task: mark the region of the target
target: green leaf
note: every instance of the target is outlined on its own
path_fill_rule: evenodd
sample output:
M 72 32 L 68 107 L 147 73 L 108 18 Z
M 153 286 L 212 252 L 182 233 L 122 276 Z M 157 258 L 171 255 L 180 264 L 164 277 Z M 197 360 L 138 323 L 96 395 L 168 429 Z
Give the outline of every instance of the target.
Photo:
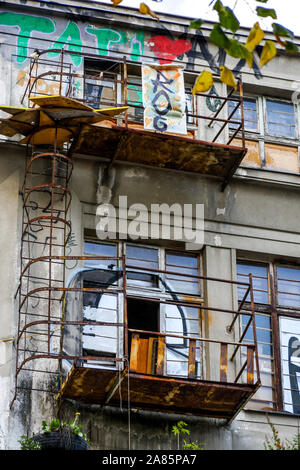
M 201 19 L 196 19 L 191 21 L 189 27 L 192 28 L 197 29 L 201 28 L 202 24 L 203 26 L 204 21 Z
M 299 47 L 295 44 L 293 42 L 286 40 L 288 41 L 284 41 L 285 50 L 290 53 L 295 53 L 299 52 Z
M 246 42 L 245 47 L 251 52 L 253 52 L 259 43 L 263 40 L 264 36 L 264 33 L 260 26 L 258 22 L 256 22 L 250 31 Z
M 257 2 L 266 3 L 269 1 L 267 0 L 256 0 Z
M 217 0 L 215 4 L 213 9 L 217 11 L 219 16 L 219 21 L 221 25 L 222 26 L 226 29 L 227 29 L 233 32 L 236 32 L 239 27 L 239 22 L 232 10 L 228 7 L 224 7 L 221 1 Z
M 251 52 L 241 43 L 237 40 L 236 39 L 232 40 L 229 40 L 229 47 L 225 49 L 226 53 L 231 56 L 235 58 L 247 59 L 246 60 L 248 64 L 250 68 L 251 66 L 252 68 L 253 60 L 253 56 Z
M 290 30 L 277 23 L 272 23 L 273 33 L 278 36 L 287 37 L 291 38 L 292 40 L 294 37 L 294 33 Z
M 224 32 L 220 26 L 221 25 L 215 24 L 210 34 L 210 38 L 213 43 L 218 47 L 224 49 L 228 48 L 230 40 L 229 39 Z
M 259 7 L 256 7 L 256 11 L 258 16 L 263 17 L 272 17 L 273 19 L 277 19 L 277 15 L 274 9 L 272 9 L 261 7 L 257 6 Z
M 277 50 L 275 44 L 271 41 L 266 41 L 261 54 L 259 66 L 261 68 L 265 65 L 276 56 L 277 52 Z

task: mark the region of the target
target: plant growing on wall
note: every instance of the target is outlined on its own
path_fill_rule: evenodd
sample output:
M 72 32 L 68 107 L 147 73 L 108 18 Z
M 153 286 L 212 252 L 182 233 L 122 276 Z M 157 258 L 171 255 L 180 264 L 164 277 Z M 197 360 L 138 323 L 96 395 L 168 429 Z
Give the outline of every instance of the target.
M 272 434 L 270 438 L 266 437 L 264 444 L 264 449 L 267 450 L 300 450 L 300 434 L 299 429 L 296 435 L 291 439 L 293 440 L 286 440 L 286 442 L 285 442 L 279 437 L 279 433 L 275 426 L 271 423 L 268 417 L 267 416 L 268 423 L 271 429 Z
M 257 20 L 251 29 L 245 43 L 240 42 L 236 34 L 240 26 L 240 22 L 235 13 L 234 10 L 225 5 L 219 0 L 212 0 L 209 4 L 212 10 L 217 12 L 219 21 L 216 22 L 210 34 L 210 40 L 218 47 L 224 50 L 227 55 L 237 59 L 244 59 L 251 69 L 253 65 L 253 54 L 259 45 L 263 48 L 261 49 L 259 67 L 263 67 L 276 56 L 278 46 L 282 49 L 289 53 L 295 53 L 299 52 L 299 48 L 294 42 L 294 33 L 282 25 L 274 21 L 272 24 L 272 30 L 276 40 L 264 40 L 265 34 L 261 28 L 259 22 L 263 18 L 271 18 L 277 21 L 277 14 L 275 9 L 260 5 L 267 4 L 269 0 L 244 0 L 246 3 L 251 2 L 255 8 Z M 193 93 L 209 91 L 213 84 L 213 77 L 210 71 L 204 70 L 198 77 L 194 86 Z M 233 72 L 224 65 L 220 67 L 220 78 L 223 83 L 236 89 L 237 85 Z M 139 9 L 140 13 L 151 16 L 159 21 L 159 17 L 144 3 L 140 3 Z M 200 30 L 205 21 L 199 18 L 190 22 L 190 30 Z M 114 6 L 118 5 L 124 0 L 111 0 Z M 156 1 L 164 1 L 162 0 L 153 0 Z
M 181 444 L 181 438 L 184 436 L 190 436 L 190 432 L 188 428 L 187 429 L 187 425 L 188 424 L 183 421 L 179 421 L 177 424 L 172 427 L 172 434 L 176 437 L 177 443 L 177 450 L 180 450 Z M 184 439 L 182 439 L 183 443 L 182 447 L 183 447 L 184 450 L 203 450 L 203 447 L 196 442 L 192 442 L 192 441 L 188 442 Z
M 34 450 L 55 449 L 59 448 L 73 450 L 88 450 L 90 442 L 87 436 L 82 431 L 82 425 L 77 423 L 81 413 L 76 412 L 73 420 L 69 422 L 62 421 L 59 419 L 52 419 L 48 424 L 46 421 L 42 421 L 42 432 L 34 435 L 32 437 L 22 436 L 19 442 L 22 450 Z

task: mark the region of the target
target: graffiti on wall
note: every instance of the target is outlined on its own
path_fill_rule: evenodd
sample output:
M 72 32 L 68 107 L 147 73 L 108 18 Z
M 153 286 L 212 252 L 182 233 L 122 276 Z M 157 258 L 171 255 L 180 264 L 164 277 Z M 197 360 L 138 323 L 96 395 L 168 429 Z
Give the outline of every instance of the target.
M 30 49 L 36 47 L 38 42 L 40 49 L 49 49 L 49 57 L 55 57 L 58 53 L 53 49 L 64 49 L 70 53 L 70 57 L 75 67 L 81 66 L 82 57 L 71 52 L 81 52 L 84 47 L 91 48 L 101 56 L 106 56 L 111 51 L 116 50 L 116 47 L 123 46 L 127 46 L 130 51 L 130 59 L 133 61 L 138 61 L 143 53 L 144 47 L 144 36 L 143 32 L 131 33 L 108 28 L 101 28 L 91 25 L 86 26 L 84 23 L 77 23 L 73 21 L 68 21 L 63 25 L 63 29 L 52 19 L 39 16 L 12 12 L 0 12 L 0 27 L 6 26 L 5 32 L 11 34 L 17 32 L 16 37 L 16 48 L 15 52 L 17 64 L 22 64 L 27 61 Z M 42 43 L 46 44 L 45 48 Z M 29 43 L 34 42 L 34 45 Z
M 186 126 L 185 103 L 185 92 L 183 74 L 183 69 L 177 66 L 152 66 L 144 65 L 142 73 L 143 89 L 144 119 L 144 125 L 145 129 L 163 132 L 168 131 L 183 134 L 187 134 Z
M 82 57 L 73 53 L 85 51 L 93 52 L 101 56 L 106 56 L 114 52 L 120 52 L 129 51 L 130 60 L 139 62 L 146 57 L 151 57 L 157 60 L 159 64 L 171 64 L 174 60 L 185 62 L 187 70 L 194 70 L 195 62 L 200 60 L 205 61 L 213 71 L 218 72 L 219 66 L 224 65 L 227 56 L 222 48 L 212 53 L 209 48 L 208 42 L 200 30 L 196 31 L 191 38 L 187 38 L 187 31 L 180 36 L 175 38 L 171 32 L 164 26 L 159 27 L 146 43 L 143 31 L 126 31 L 110 28 L 105 28 L 90 24 L 69 20 L 58 23 L 51 18 L 29 14 L 25 14 L 14 12 L 0 12 L 0 25 L 5 33 L 16 36 L 16 63 L 20 65 L 26 63 L 30 51 L 36 47 L 43 49 L 49 49 L 49 57 L 56 57 L 58 53 L 53 50 L 63 48 L 69 53 L 71 61 L 76 68 L 82 64 Z M 234 68 L 234 72 L 238 73 L 246 65 L 246 61 L 241 59 Z M 253 70 L 256 78 L 263 78 L 254 57 Z
M 283 386 L 283 396 L 284 410 L 291 413 L 300 414 L 300 320 L 296 318 L 282 317 L 280 319 L 280 331 L 281 353 L 281 363 Z

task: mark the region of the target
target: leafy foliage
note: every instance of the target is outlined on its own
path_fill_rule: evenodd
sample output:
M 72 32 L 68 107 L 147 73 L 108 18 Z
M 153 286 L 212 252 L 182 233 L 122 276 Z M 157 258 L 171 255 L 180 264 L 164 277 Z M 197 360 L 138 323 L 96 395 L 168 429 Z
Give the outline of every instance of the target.
M 219 21 L 214 26 L 210 34 L 210 40 L 218 47 L 225 50 L 227 55 L 237 59 L 245 59 L 251 69 L 253 65 L 253 54 L 258 46 L 263 45 L 259 66 L 263 67 L 276 56 L 278 45 L 287 52 L 293 54 L 299 52 L 299 48 L 293 41 L 294 37 L 294 33 L 279 23 L 272 23 L 272 29 L 275 37 L 275 41 L 269 40 L 262 44 L 265 35 L 257 21 L 252 28 L 245 44 L 241 43 L 235 35 L 240 27 L 240 23 L 233 10 L 227 6 L 223 4 L 221 0 L 213 0 L 209 3 L 213 11 L 217 12 Z M 277 19 L 276 11 L 272 8 L 256 5 L 256 13 L 258 18 L 268 18 Z M 220 74 L 220 79 L 226 84 L 235 88 L 236 84 L 234 78 L 231 77 L 226 67 Z M 141 3 L 139 9 L 142 14 L 149 15 L 159 21 L 159 17 L 144 3 Z M 205 21 L 202 18 L 191 20 L 190 25 L 190 29 L 200 29 Z M 111 0 L 115 7 L 124 0 Z M 263 4 L 267 4 L 268 0 L 251 0 Z
M 187 424 L 183 421 L 179 421 L 177 424 L 172 427 L 172 433 L 176 438 L 177 436 L 177 445 L 179 451 L 180 449 L 180 436 L 183 435 L 190 435 L 190 432 L 188 428 L 186 428 Z M 203 446 L 202 448 L 197 442 L 187 442 L 184 438 L 183 441 L 183 449 L 186 450 L 203 450 Z
M 76 411 L 74 420 L 73 420 L 69 422 L 60 421 L 59 419 L 52 419 L 48 425 L 46 421 L 42 421 L 42 430 L 44 433 L 48 433 L 58 431 L 67 428 L 75 435 L 81 437 L 89 443 L 89 440 L 86 435 L 82 431 L 82 425 L 77 423 L 80 413 Z
M 267 437 L 266 437 L 264 445 L 265 450 L 287 450 L 291 451 L 300 450 L 300 432 L 299 432 L 294 436 L 292 440 L 286 440 L 285 444 L 279 436 L 278 430 L 270 421 L 267 417 L 270 428 L 271 428 L 272 434 L 271 438 Z
M 80 437 L 86 441 L 90 444 L 88 437 L 82 431 L 82 425 L 78 423 L 78 419 L 81 413 L 76 412 L 73 420 L 69 422 L 65 422 L 58 419 L 52 419 L 48 424 L 46 421 L 42 421 L 42 432 L 46 434 L 53 432 L 62 431 L 67 429 L 73 434 Z M 21 446 L 21 450 L 41 450 L 40 444 L 36 442 L 31 438 L 23 435 L 19 441 Z
M 18 442 L 20 443 L 21 450 L 41 450 L 41 444 L 28 437 L 24 435 L 23 434 Z

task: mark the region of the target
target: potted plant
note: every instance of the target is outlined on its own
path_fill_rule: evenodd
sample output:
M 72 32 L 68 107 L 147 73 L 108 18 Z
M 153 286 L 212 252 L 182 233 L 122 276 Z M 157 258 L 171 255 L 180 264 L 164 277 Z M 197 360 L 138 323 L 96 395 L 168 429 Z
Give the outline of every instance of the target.
M 21 443 L 21 450 L 53 450 L 57 449 L 68 450 L 89 450 L 89 441 L 86 435 L 82 431 L 82 425 L 77 423 L 80 413 L 77 412 L 73 421 L 69 422 L 63 422 L 58 419 L 52 419 L 48 425 L 46 421 L 42 421 L 42 432 L 34 435 L 30 438 L 21 435 L 20 445 Z

